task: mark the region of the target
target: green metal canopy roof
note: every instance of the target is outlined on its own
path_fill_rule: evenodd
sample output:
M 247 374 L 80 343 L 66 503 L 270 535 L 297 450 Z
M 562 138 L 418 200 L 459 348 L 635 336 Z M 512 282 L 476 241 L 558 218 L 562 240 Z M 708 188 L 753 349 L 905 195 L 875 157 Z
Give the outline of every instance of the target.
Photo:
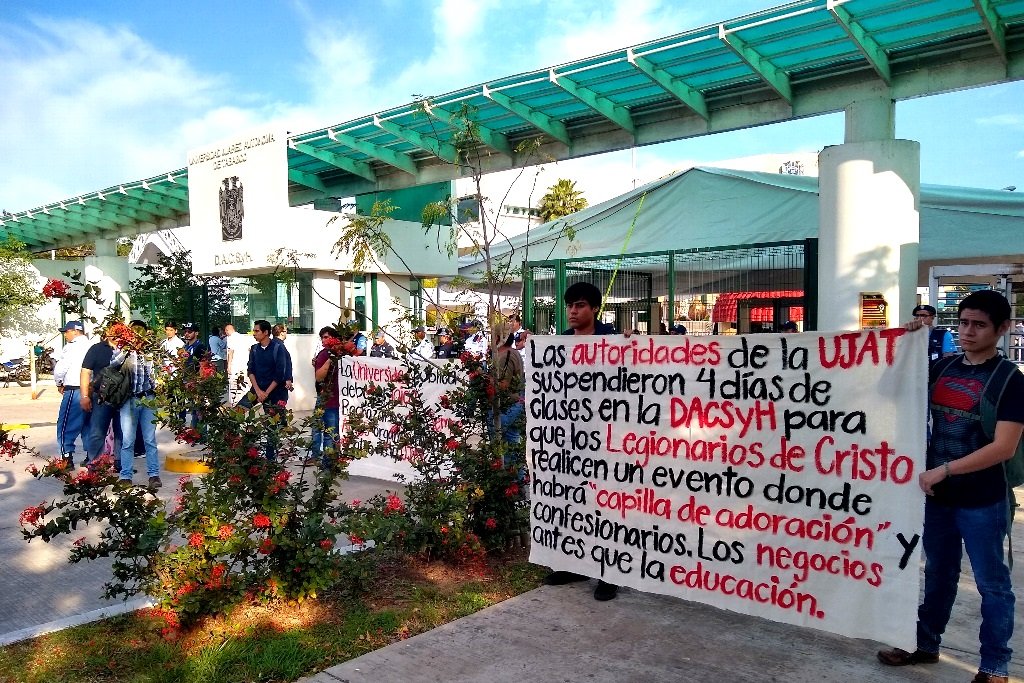
M 291 203 L 300 204 L 325 196 L 347 196 L 380 189 L 392 189 L 456 177 L 459 173 L 455 139 L 459 129 L 448 121 L 467 106 L 478 129 L 485 171 L 494 171 L 538 162 L 515 151 L 519 142 L 540 137 L 543 157 L 563 159 L 842 110 L 855 100 L 880 97 L 897 100 L 1024 78 L 1024 0 L 801 0 L 787 5 L 566 64 L 502 78 L 329 127 L 289 137 L 288 170 Z M 109 235 L 133 234 L 166 226 L 187 224 L 187 174 L 184 168 L 158 177 L 122 185 L 0 219 L 0 239 L 9 233 L 36 249 L 71 244 Z

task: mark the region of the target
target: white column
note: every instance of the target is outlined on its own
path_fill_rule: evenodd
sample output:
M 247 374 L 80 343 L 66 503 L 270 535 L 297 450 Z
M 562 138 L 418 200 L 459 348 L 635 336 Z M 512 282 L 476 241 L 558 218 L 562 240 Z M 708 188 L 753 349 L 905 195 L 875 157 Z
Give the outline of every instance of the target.
M 846 143 L 824 149 L 819 156 L 819 229 L 818 328 L 825 331 L 859 328 L 860 292 L 881 292 L 890 306 L 887 313 L 890 327 L 908 320 L 916 297 L 919 233 L 920 145 L 914 141 L 892 139 L 893 124 L 892 103 L 887 100 L 871 100 L 853 104 L 847 110 Z
M 116 301 L 120 296 L 122 315 L 127 318 L 131 315 L 127 294 L 129 286 L 129 265 L 126 257 L 117 256 L 117 244 L 115 238 L 98 238 L 95 242 L 95 255 L 84 259 L 83 277 L 85 281 L 96 283 L 100 289 L 100 295 L 106 304 L 103 308 L 90 301 L 88 308 L 88 313 L 100 320 L 116 308 Z

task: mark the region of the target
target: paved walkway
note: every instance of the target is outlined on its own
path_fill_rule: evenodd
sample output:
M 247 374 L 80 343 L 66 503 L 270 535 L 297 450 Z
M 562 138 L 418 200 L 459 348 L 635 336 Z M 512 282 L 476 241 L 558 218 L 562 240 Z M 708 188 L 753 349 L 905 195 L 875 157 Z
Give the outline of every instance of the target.
M 107 558 L 72 565 L 66 561 L 74 536 L 46 543 L 36 540 L 28 543 L 23 539 L 18 521 L 20 512 L 27 506 L 50 500 L 61 494 L 60 483 L 52 479 L 36 480 L 24 470 L 30 460 L 20 457 L 15 463 L 0 458 L 0 645 L 141 607 L 150 603 L 142 598 L 128 601 L 102 599 L 103 583 L 110 578 L 111 561 Z M 29 443 L 39 451 L 41 461 L 58 453 L 56 441 L 56 419 L 60 398 L 53 384 L 43 385 L 40 397 L 32 401 L 30 389 L 13 386 L 0 389 L 0 422 L 27 425 L 27 429 L 19 429 L 14 433 L 27 435 Z M 387 488 L 394 490 L 394 483 L 365 477 L 353 477 L 342 485 L 344 497 L 365 499 Z M 165 454 L 186 452 L 185 446 L 175 443 L 169 431 L 158 429 L 158 446 L 162 461 Z M 162 472 L 165 493 L 174 489 L 180 474 Z M 136 459 L 136 484 L 146 482 L 144 459 Z M 76 461 L 85 456 L 76 452 Z
M 930 667 L 884 668 L 874 660 L 874 651 L 883 645 L 770 622 L 680 600 L 623 589 L 615 601 L 600 604 L 591 598 L 592 584 L 543 587 L 463 619 L 336 666 L 303 680 L 307 683 L 369 682 L 450 683 L 486 681 L 490 683 L 567 682 L 609 683 L 683 681 L 817 682 L 822 681 L 917 681 L 935 683 L 970 681 L 976 671 L 979 600 L 967 563 L 941 662 Z M 23 542 L 17 522 L 19 510 L 60 493 L 53 481 L 35 481 L 18 465 L 0 463 L 0 644 L 97 617 L 101 611 L 124 610 L 125 604 L 99 599 L 110 566 L 102 561 L 68 566 L 65 546 Z M 54 452 L 58 396 L 51 385 L 37 401 L 31 401 L 27 388 L 0 389 L 0 418 L 6 423 L 27 423 L 30 442 L 46 455 Z M 1014 527 L 1014 585 L 1024 594 L 1024 513 L 1019 512 Z M 1018 653 L 1011 665 L 1011 675 L 1024 680 L 1024 611 L 1017 602 L 1016 625 Z M 390 484 L 376 479 L 353 479 L 345 485 L 346 496 L 364 498 Z M 166 433 L 159 434 L 162 452 L 181 451 Z

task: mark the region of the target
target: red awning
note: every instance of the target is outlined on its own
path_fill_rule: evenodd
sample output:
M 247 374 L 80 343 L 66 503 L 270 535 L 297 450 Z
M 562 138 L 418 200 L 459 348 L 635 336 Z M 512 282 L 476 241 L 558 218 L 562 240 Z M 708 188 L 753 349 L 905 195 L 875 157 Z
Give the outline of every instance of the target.
M 771 290 L 765 291 L 730 292 L 719 294 L 713 307 L 712 322 L 738 322 L 738 304 L 740 300 L 748 300 L 752 299 L 765 300 L 763 306 L 760 300 L 750 308 L 750 322 L 772 322 L 780 324 L 786 320 L 773 321 L 773 307 L 770 300 L 777 299 L 785 299 L 802 298 L 805 293 L 801 290 Z M 788 320 L 798 322 L 803 320 L 803 306 L 790 306 Z

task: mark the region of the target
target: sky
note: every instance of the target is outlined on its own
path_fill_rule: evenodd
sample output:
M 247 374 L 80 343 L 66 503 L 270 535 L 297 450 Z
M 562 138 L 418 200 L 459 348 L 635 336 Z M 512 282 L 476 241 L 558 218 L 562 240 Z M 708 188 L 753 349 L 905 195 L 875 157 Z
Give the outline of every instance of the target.
M 0 209 L 16 212 L 186 166 L 186 151 L 249 128 L 278 123 L 291 132 L 304 132 L 504 76 L 554 65 L 733 18 L 778 4 L 767 0 L 719 0 L 715 3 L 648 0 L 333 0 L 181 0 L 177 2 L 142 0 L 0 0 Z M 922 146 L 922 182 L 998 189 L 1015 184 L 1024 192 L 1024 82 L 897 103 L 897 137 L 919 140 Z M 558 165 L 557 176 L 601 178 L 601 186 L 581 184 L 595 202 L 631 188 L 631 179 L 649 180 L 675 168 L 761 154 L 811 152 L 843 141 L 843 116 L 831 115 L 652 146 Z

